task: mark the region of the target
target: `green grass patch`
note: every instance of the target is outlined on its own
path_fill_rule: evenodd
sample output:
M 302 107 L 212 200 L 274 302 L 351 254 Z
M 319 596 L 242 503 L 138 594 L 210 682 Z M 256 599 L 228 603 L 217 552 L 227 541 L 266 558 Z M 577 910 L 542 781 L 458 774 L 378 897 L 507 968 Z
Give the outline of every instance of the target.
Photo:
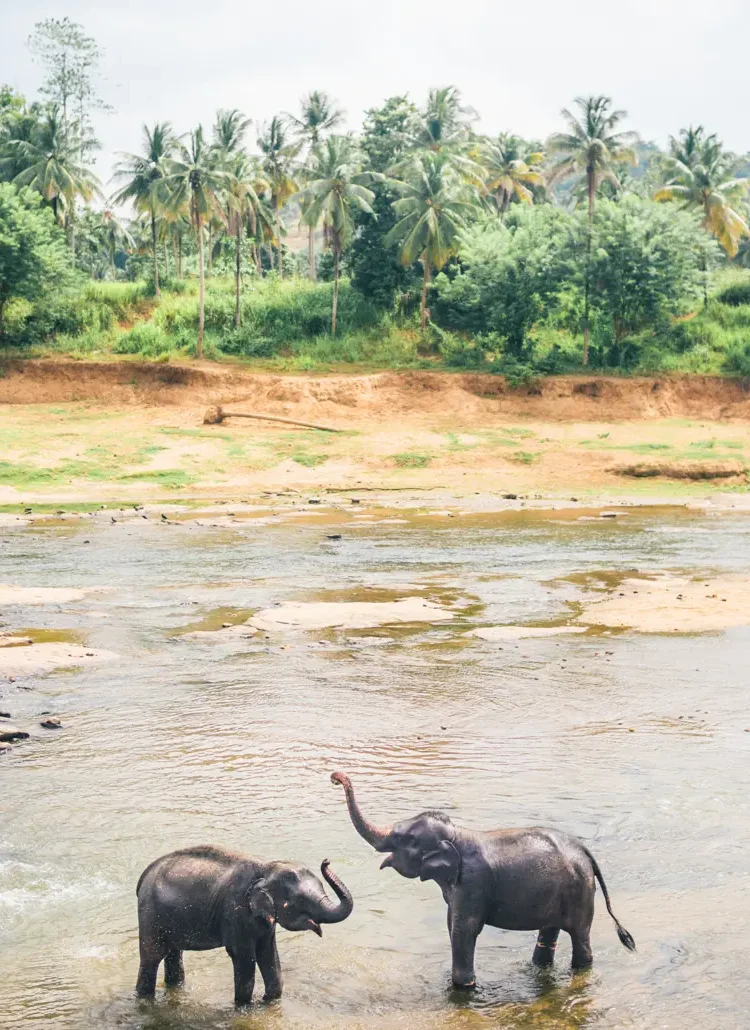
M 115 477 L 120 481 L 138 481 L 153 482 L 170 489 L 181 489 L 195 482 L 195 477 L 181 469 L 164 469 L 162 470 L 145 470 L 133 473 L 122 474 Z
M 324 464 L 328 459 L 329 455 L 301 452 L 297 452 L 292 455 L 292 461 L 305 467 L 314 468 Z
M 508 427 L 501 430 L 504 435 L 519 439 L 527 439 L 535 436 L 536 434 L 531 430 L 519 427 Z
M 507 460 L 526 465 L 531 465 L 541 456 L 539 452 L 518 451 L 509 454 Z
M 408 469 L 416 469 L 429 467 L 433 458 L 426 454 L 410 452 L 405 452 L 391 456 L 397 467 Z

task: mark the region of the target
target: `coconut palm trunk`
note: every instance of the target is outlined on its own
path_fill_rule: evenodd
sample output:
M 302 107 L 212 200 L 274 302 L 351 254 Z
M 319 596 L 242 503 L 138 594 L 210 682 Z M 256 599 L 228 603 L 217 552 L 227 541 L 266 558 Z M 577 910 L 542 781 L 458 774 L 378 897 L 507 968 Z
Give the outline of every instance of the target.
M 316 281 L 315 248 L 315 238 L 314 240 L 315 227 L 311 224 L 308 228 L 308 251 L 309 277 L 312 281 Z
M 281 225 L 280 208 L 277 204 L 275 211 L 276 232 L 277 254 L 277 265 L 279 277 L 283 278 L 282 244 L 281 241 Z
M 163 246 L 164 246 L 165 271 L 165 275 L 168 281 L 170 275 L 169 252 L 168 247 L 168 243 L 165 239 Z
M 177 263 L 178 267 L 178 276 L 181 280 L 183 277 L 182 246 L 182 232 L 180 232 L 178 236 L 178 240 L 177 244 L 178 248 L 178 259 Z
M 156 219 L 155 214 L 152 207 L 151 214 L 151 228 L 152 242 L 153 260 L 154 282 L 154 288 L 155 296 L 159 297 L 160 293 L 159 282 L 158 259 Z
M 421 327 L 423 331 L 426 327 L 427 313 L 427 308 L 426 304 L 427 298 L 427 293 L 430 282 L 430 263 L 426 253 L 422 258 L 424 272 L 421 296 Z
M 333 290 L 332 313 L 331 332 L 334 337 L 337 331 L 337 316 L 339 287 L 340 261 L 339 246 L 334 246 L 334 273 Z
M 584 293 L 584 332 L 583 355 L 583 365 L 587 366 L 589 362 L 590 336 L 590 279 L 591 245 L 595 202 L 596 180 L 596 170 L 590 162 L 587 168 L 588 222 L 587 229 Z
M 242 224 L 240 219 L 237 219 L 236 232 L 235 273 L 235 289 L 236 295 L 234 325 L 238 329 L 241 324 L 241 242 Z
M 196 355 L 197 359 L 202 359 L 203 355 L 204 323 L 205 323 L 205 278 L 204 255 L 204 246 L 202 228 L 202 220 L 199 212 L 196 218 L 198 252 L 199 274 L 199 313 L 198 336 Z

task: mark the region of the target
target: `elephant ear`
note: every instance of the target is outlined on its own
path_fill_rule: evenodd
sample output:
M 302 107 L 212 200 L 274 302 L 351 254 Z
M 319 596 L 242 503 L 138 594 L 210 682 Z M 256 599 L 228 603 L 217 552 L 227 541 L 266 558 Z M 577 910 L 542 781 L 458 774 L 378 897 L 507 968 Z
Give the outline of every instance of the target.
M 455 884 L 459 878 L 461 866 L 460 854 L 454 844 L 447 840 L 441 840 L 437 849 L 428 853 L 423 857 L 419 876 L 422 881 L 432 879 L 442 885 L 450 886 Z
M 246 893 L 246 897 L 248 908 L 252 917 L 261 921 L 269 926 L 273 926 L 276 920 L 275 903 L 267 890 L 263 879 L 259 878 L 251 883 Z

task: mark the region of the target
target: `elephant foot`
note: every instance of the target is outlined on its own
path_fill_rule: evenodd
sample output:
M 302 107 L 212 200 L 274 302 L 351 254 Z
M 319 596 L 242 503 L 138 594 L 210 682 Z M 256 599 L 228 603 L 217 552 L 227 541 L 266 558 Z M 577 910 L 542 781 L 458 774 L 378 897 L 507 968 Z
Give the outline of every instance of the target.
M 452 984 L 453 988 L 459 990 L 470 990 L 476 988 L 476 980 L 475 978 L 468 981 L 459 981 L 455 978 L 452 978 Z

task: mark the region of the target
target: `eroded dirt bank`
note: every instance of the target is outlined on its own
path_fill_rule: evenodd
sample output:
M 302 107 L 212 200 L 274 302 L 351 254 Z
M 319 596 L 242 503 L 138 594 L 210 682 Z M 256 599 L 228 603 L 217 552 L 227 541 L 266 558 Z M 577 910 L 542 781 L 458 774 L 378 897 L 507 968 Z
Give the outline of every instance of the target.
M 676 417 L 723 419 L 750 417 L 750 380 L 732 380 L 709 376 L 645 377 L 633 378 L 560 376 L 513 387 L 502 377 L 485 374 L 419 371 L 318 375 L 281 375 L 249 372 L 235 366 L 165 364 L 145 362 L 102 362 L 43 359 L 6 361 L 0 381 L 0 404 L 23 404 L 92 401 L 103 403 L 153 405 L 246 404 L 253 409 L 306 418 L 326 416 L 350 424 L 360 418 L 450 414 L 463 417 L 526 417 L 545 420 L 584 421 Z

